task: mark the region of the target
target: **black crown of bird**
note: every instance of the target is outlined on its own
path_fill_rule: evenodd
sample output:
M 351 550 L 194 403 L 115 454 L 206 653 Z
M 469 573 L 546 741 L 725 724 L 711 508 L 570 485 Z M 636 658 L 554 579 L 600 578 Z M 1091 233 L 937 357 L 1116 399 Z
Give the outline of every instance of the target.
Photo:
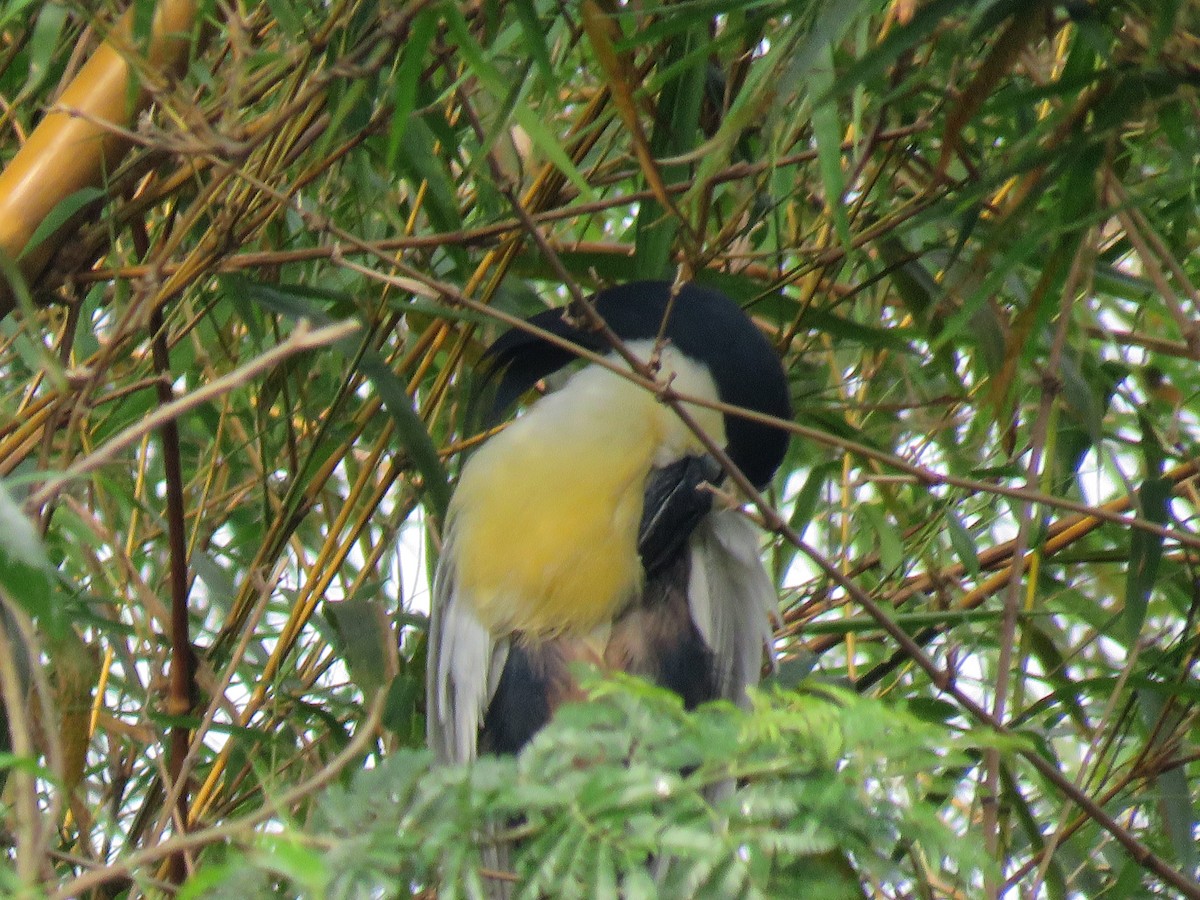
M 689 707 L 713 698 L 743 701 L 746 687 L 758 681 L 778 599 L 760 558 L 758 531 L 738 511 L 712 501 L 725 473 L 690 426 L 653 392 L 605 366 L 591 362 L 569 376 L 561 388 L 540 398 L 466 460 L 451 502 L 443 550 L 435 577 L 427 684 L 429 744 L 447 761 L 467 761 L 482 751 L 515 753 L 547 721 L 558 704 L 578 695 L 570 664 L 580 660 L 646 677 L 678 693 Z M 484 353 L 481 374 L 494 388 L 492 414 L 502 416 L 538 382 L 576 360 L 567 343 L 604 355 L 627 367 L 610 344 L 613 335 L 640 360 L 656 360 L 658 376 L 680 394 L 784 419 L 792 417 L 786 376 L 775 350 L 738 305 L 716 289 L 645 280 L 607 289 L 586 301 L 594 312 L 547 310 L 528 319 L 542 334 L 514 327 Z M 690 417 L 756 487 L 767 485 L 785 456 L 789 434 L 769 424 L 696 404 L 684 404 Z M 607 328 L 589 327 L 597 317 Z

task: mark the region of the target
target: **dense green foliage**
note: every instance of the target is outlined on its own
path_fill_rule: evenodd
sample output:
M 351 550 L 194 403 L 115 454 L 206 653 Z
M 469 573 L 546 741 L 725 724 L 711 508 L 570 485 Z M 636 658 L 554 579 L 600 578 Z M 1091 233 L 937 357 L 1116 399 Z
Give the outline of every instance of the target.
M 617 881 L 636 893 L 644 854 L 659 840 L 675 852 L 664 882 L 792 893 L 787 879 L 857 872 L 867 896 L 1198 897 L 1198 463 L 1200 8 L 1189 0 L 1102 3 L 950 0 L 616 3 L 208 1 L 179 82 L 142 72 L 156 102 L 136 123 L 135 149 L 95 196 L 68 198 L 54 223 L 84 211 L 71 240 L 0 321 L 0 770 L 0 890 L 67 897 L 87 888 L 150 893 L 192 871 L 195 894 L 253 870 L 283 891 L 346 890 L 357 876 L 385 891 L 469 891 L 476 858 L 468 830 L 531 809 L 519 872 L 584 894 Z M 764 539 L 781 594 L 780 673 L 755 711 L 709 710 L 689 720 L 653 691 L 601 691 L 519 760 L 430 772 L 422 752 L 423 617 L 440 516 L 469 433 L 470 363 L 503 322 L 612 281 L 675 275 L 716 284 L 745 305 L 785 358 L 797 411 L 793 449 L 760 515 L 788 523 Z M 120 11 L 117 3 L 0 3 L 0 164 L 9 160 Z M 699 787 L 734 772 L 748 784 L 715 813 L 698 806 Z M 600 747 L 637 753 L 578 772 L 573 754 Z M 605 837 L 577 854 L 580 815 Z M 154 3 L 134 0 L 134 35 L 145 34 Z M 825 684 L 849 686 L 867 697 L 826 696 Z M 187 604 L 188 641 L 171 625 Z
M 943 798 L 954 782 L 936 773 L 969 769 L 976 748 L 966 736 L 948 739 L 944 729 L 874 702 L 830 691 L 829 697 L 798 690 L 758 696 L 752 713 L 716 704 L 688 716 L 675 696 L 641 684 L 598 682 L 589 703 L 566 708 L 519 759 L 490 757 L 471 768 L 430 769 L 426 751 L 401 751 L 324 798 L 312 822 L 267 838 L 212 871 L 218 883 L 202 885 L 217 896 L 247 897 L 249 872 L 260 872 L 260 892 L 283 876 L 292 891 L 314 897 L 351 897 L 443 876 L 442 896 L 473 896 L 482 889 L 480 848 L 463 836 L 490 834 L 495 842 L 521 838 L 514 868 L 521 877 L 521 895 L 558 897 L 665 896 L 693 897 L 778 896 L 862 897 L 856 879 L 864 877 L 891 890 L 915 877 L 918 853 L 945 885 L 978 886 L 987 861 L 978 844 L 959 844 L 952 828 L 938 819 L 932 797 Z M 657 886 L 646 864 L 651 858 L 659 868 Z

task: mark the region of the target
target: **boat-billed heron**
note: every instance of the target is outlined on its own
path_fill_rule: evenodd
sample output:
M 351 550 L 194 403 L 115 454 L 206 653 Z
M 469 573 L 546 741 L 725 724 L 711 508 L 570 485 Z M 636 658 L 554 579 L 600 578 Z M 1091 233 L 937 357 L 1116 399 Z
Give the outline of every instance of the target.
M 713 499 L 726 474 L 676 412 L 654 393 L 594 362 L 571 374 L 561 388 L 540 398 L 466 460 L 453 496 L 434 586 L 427 673 L 428 742 L 443 761 L 468 761 L 481 752 L 516 752 L 547 722 L 557 705 L 578 695 L 569 664 L 580 660 L 639 675 L 679 693 L 688 707 L 719 697 L 741 702 L 746 687 L 758 682 L 778 600 L 760 557 L 759 532 L 742 514 Z M 787 380 L 776 352 L 736 303 L 716 290 L 693 284 L 638 282 L 601 291 L 591 300 L 595 312 L 638 358 L 657 361 L 659 378 L 680 394 L 709 399 L 781 419 L 791 418 Z M 577 359 L 570 350 L 523 330 L 513 328 L 486 350 L 481 371 L 496 389 L 492 408 L 502 414 L 540 380 Z M 766 485 L 784 458 L 789 435 L 770 424 L 690 403 L 688 413 L 755 486 Z M 528 320 L 545 331 L 603 355 L 612 353 L 611 340 L 577 309 L 570 319 L 551 309 Z

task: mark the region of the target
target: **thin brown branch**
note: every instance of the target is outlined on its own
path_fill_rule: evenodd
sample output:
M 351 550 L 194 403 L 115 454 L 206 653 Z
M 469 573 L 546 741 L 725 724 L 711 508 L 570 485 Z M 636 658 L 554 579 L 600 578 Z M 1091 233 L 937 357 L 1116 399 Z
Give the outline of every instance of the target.
M 188 821 L 188 792 L 182 782 L 183 764 L 189 750 L 190 728 L 183 720 L 191 713 L 195 691 L 192 647 L 189 635 L 188 588 L 188 564 L 182 470 L 177 422 L 175 416 L 164 419 L 159 429 L 163 454 L 171 600 L 171 661 L 166 713 L 176 720 L 171 725 L 167 769 L 176 797 L 174 815 L 178 834 L 186 833 Z M 169 408 L 174 399 L 166 334 L 161 308 L 151 311 L 150 322 L 152 352 L 155 370 L 158 374 L 157 392 L 160 409 Z M 180 885 L 188 872 L 185 854 L 182 850 L 170 857 L 167 880 L 174 885 Z

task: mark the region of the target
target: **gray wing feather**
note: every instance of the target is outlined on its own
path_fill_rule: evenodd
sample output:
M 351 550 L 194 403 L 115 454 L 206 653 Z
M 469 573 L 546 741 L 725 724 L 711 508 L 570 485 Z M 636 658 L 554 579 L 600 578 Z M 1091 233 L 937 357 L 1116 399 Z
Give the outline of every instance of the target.
M 476 758 L 478 733 L 494 693 L 508 653 L 508 640 L 495 640 L 472 611 L 471 604 L 458 593 L 452 543 L 447 541 L 434 579 L 427 659 L 426 697 L 427 701 L 427 743 L 442 762 L 465 762 Z
M 719 696 L 745 705 L 745 688 L 759 683 L 764 650 L 771 654 L 773 624 L 778 615 L 778 597 L 761 559 L 758 529 L 735 509 L 713 510 L 697 527 L 690 538 L 691 562 L 688 589 L 689 610 L 699 632 L 714 655 Z
M 427 658 L 426 698 L 427 702 L 427 743 L 441 762 L 460 763 L 471 761 L 477 756 L 478 733 L 507 659 L 508 639 L 495 640 L 474 614 L 469 601 L 460 594 L 457 585 L 452 541 L 447 539 L 434 579 Z M 508 848 L 487 838 L 481 849 L 481 860 L 485 869 L 500 872 L 510 870 Z M 507 900 L 512 895 L 507 881 L 488 879 L 485 890 L 490 900 Z

